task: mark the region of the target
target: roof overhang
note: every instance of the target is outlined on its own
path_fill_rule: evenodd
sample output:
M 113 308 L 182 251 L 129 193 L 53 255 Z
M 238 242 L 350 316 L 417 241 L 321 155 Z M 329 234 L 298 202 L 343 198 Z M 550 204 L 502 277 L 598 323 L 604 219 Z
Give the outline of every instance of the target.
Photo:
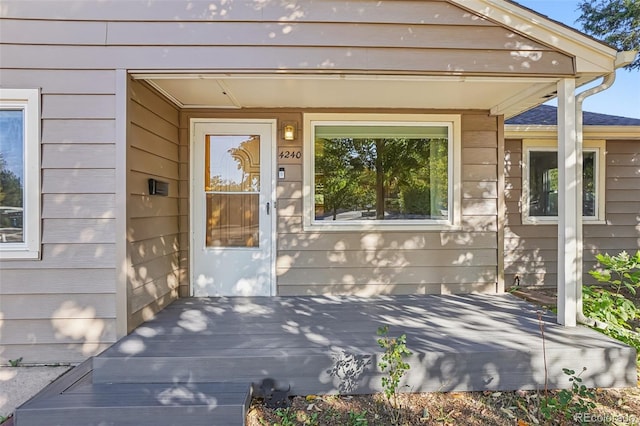
M 494 115 L 513 116 L 555 97 L 558 77 L 505 77 L 385 75 L 334 73 L 308 74 L 275 73 L 271 74 L 217 73 L 133 72 L 133 78 L 145 80 L 181 108 L 224 108 L 229 109 L 252 108 L 351 108 L 488 110 Z M 576 85 L 586 84 L 592 79 L 578 78 Z
M 483 75 L 465 75 L 464 71 L 452 71 L 447 75 L 433 75 L 413 71 L 410 75 L 390 70 L 384 74 L 350 70 L 294 70 L 278 69 L 255 72 L 234 70 L 162 71 L 143 70 L 131 71 L 133 78 L 145 80 L 181 108 L 339 108 L 488 110 L 492 115 L 503 115 L 508 118 L 543 103 L 556 95 L 558 82 L 565 78 L 576 78 L 576 88 L 615 71 L 616 50 L 583 34 L 509 1 L 499 0 L 448 0 L 453 4 L 546 45 L 575 59 L 575 75 L 521 75 L 500 73 Z

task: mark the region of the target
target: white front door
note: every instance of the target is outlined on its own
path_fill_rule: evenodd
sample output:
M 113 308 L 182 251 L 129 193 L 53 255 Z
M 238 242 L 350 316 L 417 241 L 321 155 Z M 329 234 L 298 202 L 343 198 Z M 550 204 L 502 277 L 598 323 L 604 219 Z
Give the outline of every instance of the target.
M 192 240 L 191 244 L 192 294 L 197 297 L 212 296 L 274 296 L 273 231 L 274 216 L 273 195 L 273 161 L 275 122 L 270 120 L 225 121 L 207 120 L 192 120 L 191 207 Z

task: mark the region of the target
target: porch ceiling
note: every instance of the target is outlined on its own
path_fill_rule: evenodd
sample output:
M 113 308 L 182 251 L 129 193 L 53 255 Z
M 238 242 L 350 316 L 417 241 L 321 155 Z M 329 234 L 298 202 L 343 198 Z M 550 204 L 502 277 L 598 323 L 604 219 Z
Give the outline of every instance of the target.
M 145 80 L 182 108 L 386 108 L 447 109 L 482 109 L 510 117 L 541 103 L 554 96 L 558 77 L 511 77 L 414 76 L 402 75 L 286 74 L 135 74 L 133 78 Z

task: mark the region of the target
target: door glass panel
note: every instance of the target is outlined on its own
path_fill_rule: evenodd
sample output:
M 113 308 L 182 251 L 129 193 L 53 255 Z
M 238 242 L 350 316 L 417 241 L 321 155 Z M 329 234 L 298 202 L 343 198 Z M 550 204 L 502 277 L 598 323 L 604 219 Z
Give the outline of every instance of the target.
M 206 247 L 259 247 L 259 211 L 260 171 L 260 137 L 256 135 L 208 135 L 205 146 L 205 174 L 206 216 Z
M 214 135 L 207 136 L 205 166 L 205 191 L 210 192 L 259 192 L 260 188 L 260 137 L 256 135 L 247 136 L 225 135 L 218 136 Z

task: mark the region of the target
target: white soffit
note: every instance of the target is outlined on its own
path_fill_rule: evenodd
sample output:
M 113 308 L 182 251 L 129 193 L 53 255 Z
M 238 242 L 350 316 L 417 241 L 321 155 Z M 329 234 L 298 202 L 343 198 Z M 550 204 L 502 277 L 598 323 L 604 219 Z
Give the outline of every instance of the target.
M 430 109 L 493 109 L 497 106 L 514 104 L 513 99 L 530 93 L 532 87 L 547 91 L 550 86 L 554 87 L 557 78 L 531 78 L 441 77 L 315 75 L 239 75 L 143 74 L 137 74 L 133 78 L 144 79 L 182 108 L 407 108 Z M 508 114 L 508 106 L 498 112 Z

